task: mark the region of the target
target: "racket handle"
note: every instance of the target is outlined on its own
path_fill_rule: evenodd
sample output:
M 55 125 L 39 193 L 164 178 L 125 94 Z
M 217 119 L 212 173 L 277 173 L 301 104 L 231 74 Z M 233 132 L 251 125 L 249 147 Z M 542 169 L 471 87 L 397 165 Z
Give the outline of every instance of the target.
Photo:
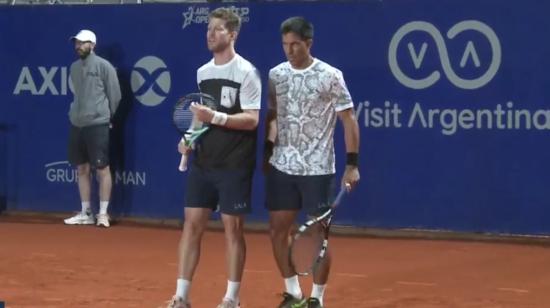
M 187 163 L 188 155 L 186 154 L 182 154 L 181 157 L 180 163 L 178 168 L 180 172 L 185 172 L 187 169 Z

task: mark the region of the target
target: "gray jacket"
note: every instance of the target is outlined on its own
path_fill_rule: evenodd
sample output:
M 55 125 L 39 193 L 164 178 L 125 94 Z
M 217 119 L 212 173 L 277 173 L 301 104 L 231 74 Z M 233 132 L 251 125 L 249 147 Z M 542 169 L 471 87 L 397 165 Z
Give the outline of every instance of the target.
M 117 108 L 121 99 L 121 91 L 116 71 L 112 65 L 106 60 L 92 53 L 86 59 L 73 62 L 70 68 L 70 75 L 74 90 L 74 100 L 71 104 L 69 114 L 70 121 L 75 126 L 82 127 L 109 123 Z

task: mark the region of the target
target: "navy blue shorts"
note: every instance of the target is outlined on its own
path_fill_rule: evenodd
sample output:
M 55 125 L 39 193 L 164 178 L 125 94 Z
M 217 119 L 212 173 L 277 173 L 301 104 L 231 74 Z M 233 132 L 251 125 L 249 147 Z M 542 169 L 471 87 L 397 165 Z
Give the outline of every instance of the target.
M 73 165 L 79 165 L 89 163 L 91 167 L 100 169 L 109 165 L 109 137 L 110 133 L 109 124 L 100 124 L 102 125 L 87 126 L 82 128 L 71 125 L 69 136 L 68 149 L 68 154 L 69 162 Z
M 304 209 L 307 215 L 315 216 L 327 210 L 333 200 L 335 184 L 335 174 L 307 176 L 292 175 L 282 172 L 272 166 L 266 176 L 266 207 L 269 211 L 286 210 L 297 210 Z
M 209 208 L 213 210 L 219 209 L 222 214 L 237 215 L 247 214 L 251 212 L 251 194 L 253 171 L 245 169 L 229 169 L 231 170 L 204 169 L 193 164 L 190 164 L 190 168 L 187 175 L 185 195 L 185 207 L 200 208 Z

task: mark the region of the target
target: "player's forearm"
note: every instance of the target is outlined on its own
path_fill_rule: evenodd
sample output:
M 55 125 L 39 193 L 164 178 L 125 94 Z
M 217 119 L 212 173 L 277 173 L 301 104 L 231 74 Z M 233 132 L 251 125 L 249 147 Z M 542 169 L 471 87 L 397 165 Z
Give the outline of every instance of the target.
M 277 133 L 276 111 L 270 108 L 267 112 L 265 123 L 266 127 L 265 134 L 264 146 L 263 161 L 263 168 L 264 173 L 269 172 L 270 168 L 269 161 L 273 153 L 274 143 L 276 139 Z
M 349 184 L 350 186 L 349 190 L 353 189 L 356 185 L 360 178 L 358 167 L 359 163 L 359 144 L 360 140 L 359 133 L 359 129 L 357 121 L 353 112 L 348 112 L 344 118 L 343 116 L 343 124 L 345 137 L 346 151 L 346 166 L 344 174 L 342 178 L 342 184 L 345 185 Z
M 357 123 L 354 124 L 356 125 L 350 124 L 350 129 L 346 129 L 345 136 L 346 152 L 349 153 L 358 153 L 359 151 L 359 131 Z
M 345 135 L 345 144 L 347 153 L 358 153 L 359 151 L 360 140 L 359 129 L 357 121 L 354 115 L 352 114 L 348 116 L 343 120 L 344 133 Z
M 266 128 L 265 133 L 266 131 L 266 136 L 265 141 L 269 141 L 274 143 L 276 138 L 277 132 L 276 114 L 274 110 L 268 110 L 266 118 Z
M 112 68 L 108 70 L 108 74 L 107 79 L 105 83 L 105 87 L 107 96 L 110 106 L 111 114 L 111 118 L 115 114 L 118 107 L 120 103 L 122 97 L 120 85 L 116 71 Z
M 224 126 L 228 128 L 242 130 L 253 130 L 257 128 L 259 121 L 259 112 L 256 110 L 252 111 L 247 111 L 240 113 L 227 116 L 227 120 Z

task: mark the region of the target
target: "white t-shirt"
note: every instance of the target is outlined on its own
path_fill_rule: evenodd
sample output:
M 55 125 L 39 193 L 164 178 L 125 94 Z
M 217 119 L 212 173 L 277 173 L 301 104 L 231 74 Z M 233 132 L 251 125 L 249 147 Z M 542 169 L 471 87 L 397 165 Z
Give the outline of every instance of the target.
M 261 106 L 261 81 L 257 69 L 247 60 L 236 54 L 229 62 L 222 65 L 216 65 L 213 59 L 197 70 L 197 81 L 200 91 L 213 96 L 218 105 L 217 110 L 228 114 L 235 114 L 247 110 L 258 110 Z M 211 124 L 209 131 L 204 134 L 196 148 L 195 164 L 203 167 L 214 168 L 246 168 L 251 169 L 255 168 L 257 130 L 236 130 Z
M 257 69 L 248 61 L 237 54 L 229 62 L 222 65 L 216 65 L 213 59 L 201 67 L 197 71 L 197 83 L 202 92 L 208 93 L 216 98 L 219 98 L 219 102 L 222 107 L 230 109 L 238 104 L 241 110 L 254 109 L 260 109 L 261 105 L 261 81 Z
M 269 78 L 272 94 L 276 102 L 270 99 L 269 108 L 277 110 L 277 137 L 270 163 L 280 171 L 293 175 L 322 175 L 335 173 L 334 136 L 334 130 L 338 112 L 348 109 L 353 107 L 352 98 L 347 88 L 341 71 L 318 59 L 314 59 L 313 63 L 308 68 L 301 70 L 293 69 L 289 62 L 282 63 L 270 70 Z

